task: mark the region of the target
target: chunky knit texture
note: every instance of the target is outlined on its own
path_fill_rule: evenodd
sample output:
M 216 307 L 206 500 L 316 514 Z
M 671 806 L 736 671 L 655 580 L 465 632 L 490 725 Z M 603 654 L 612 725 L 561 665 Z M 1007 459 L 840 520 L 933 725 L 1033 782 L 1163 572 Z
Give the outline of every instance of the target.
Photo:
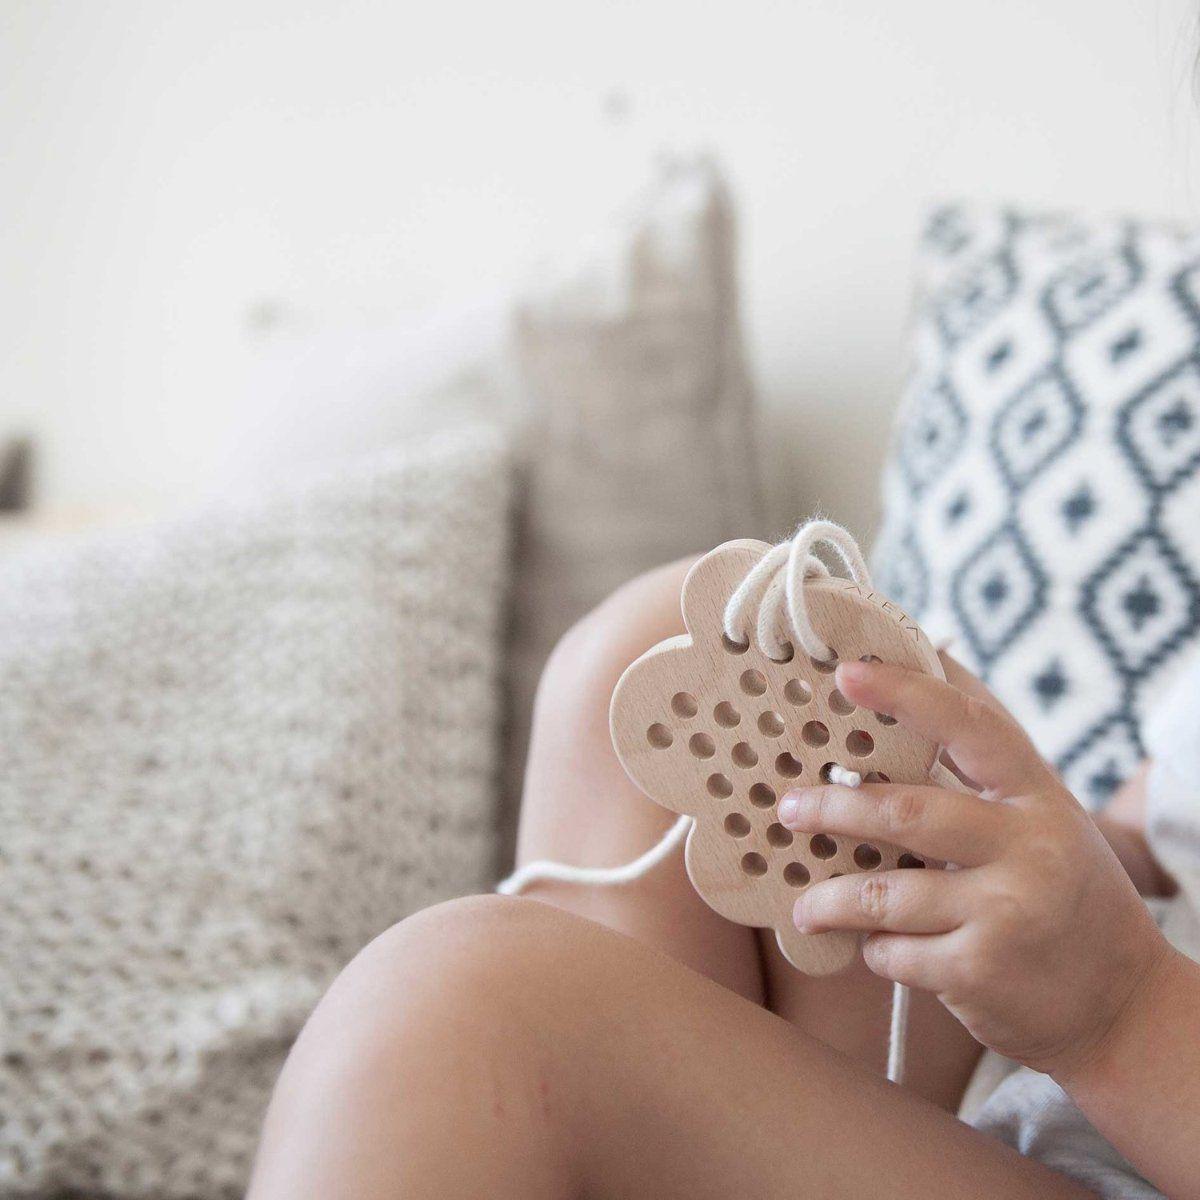
M 170 527 L 38 551 L 0 566 L 0 1195 L 66 1191 L 127 1197 L 235 1197 L 244 1190 L 266 1100 L 290 1042 L 331 977 L 371 936 L 420 906 L 485 885 L 491 841 L 499 613 L 504 589 L 508 487 L 504 452 L 493 434 L 478 429 L 428 440 L 357 471 L 251 507 L 221 509 Z

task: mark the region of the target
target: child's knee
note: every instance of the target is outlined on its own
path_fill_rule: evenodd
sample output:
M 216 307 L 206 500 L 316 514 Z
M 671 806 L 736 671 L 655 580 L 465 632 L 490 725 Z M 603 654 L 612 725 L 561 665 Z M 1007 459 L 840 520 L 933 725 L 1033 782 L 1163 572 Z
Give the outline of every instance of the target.
M 409 1085 L 415 1077 L 435 1068 L 439 1056 L 449 1049 L 491 1057 L 511 1042 L 512 1004 L 539 974 L 533 947 L 540 943 L 548 955 L 555 940 L 553 918 L 562 914 L 531 900 L 481 896 L 450 901 L 415 914 L 379 935 L 346 966 L 316 1008 L 299 1039 L 279 1085 L 283 1092 L 295 1090 L 300 1080 L 326 1078 L 344 1085 L 390 1088 Z
M 454 901 L 419 913 L 380 936 L 349 965 L 314 1013 L 278 1086 L 285 1097 L 319 1085 L 349 1094 L 378 1096 L 381 1105 L 398 1101 L 416 1087 L 433 1096 L 446 1085 L 447 1062 L 455 1063 L 456 1087 L 476 1088 L 502 1077 L 519 1092 L 533 1069 L 551 1069 L 559 1042 L 587 1036 L 575 1028 L 580 1013 L 599 1000 L 620 974 L 611 964 L 617 937 L 592 923 L 533 900 L 487 896 Z
M 624 668 L 652 645 L 684 630 L 679 600 L 683 581 L 695 558 L 689 557 L 649 571 L 625 583 L 572 626 L 558 642 L 546 664 L 539 687 L 539 703 L 550 703 L 557 712 L 563 702 L 579 696 L 601 696 L 606 712 L 608 696 Z
M 474 1012 L 473 1026 L 479 1028 L 487 1012 L 495 1013 L 504 997 L 514 999 L 542 973 L 543 961 L 562 940 L 560 926 L 567 918 L 557 910 L 532 900 L 484 895 L 452 900 L 418 912 L 384 932 L 361 951 L 336 980 L 314 1016 L 330 1030 L 360 1033 L 365 1039 L 378 1044 L 405 1033 L 415 1025 L 440 1024 Z
M 340 1122 L 363 1120 L 376 1128 L 414 1128 L 414 1112 L 425 1113 L 435 1138 L 457 1136 L 444 1123 L 457 1122 L 464 1132 L 496 1125 L 498 1109 L 503 1108 L 505 1133 L 519 1146 L 528 1140 L 520 1121 L 538 1117 L 538 1071 L 554 1058 L 545 1050 L 555 1019 L 552 981 L 559 970 L 582 973 L 579 953 L 564 952 L 562 931 L 571 918 L 536 901 L 488 896 L 451 901 L 416 914 L 380 935 L 347 966 L 317 1008 L 298 1041 L 277 1084 L 269 1125 L 301 1125 L 322 1108 Z M 378 1145 L 384 1157 L 392 1152 L 384 1142 Z

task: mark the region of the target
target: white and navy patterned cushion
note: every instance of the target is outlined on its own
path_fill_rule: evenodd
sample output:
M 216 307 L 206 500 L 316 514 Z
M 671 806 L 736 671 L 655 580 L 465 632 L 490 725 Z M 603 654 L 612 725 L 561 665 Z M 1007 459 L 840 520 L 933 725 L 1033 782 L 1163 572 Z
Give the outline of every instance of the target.
M 933 212 L 922 241 L 912 371 L 884 483 L 885 521 L 875 556 L 877 582 L 981 675 L 1018 716 L 1084 803 L 1101 806 L 1142 757 L 1141 719 L 1200 631 L 1200 236 L 1157 224 L 1028 214 L 951 205 Z

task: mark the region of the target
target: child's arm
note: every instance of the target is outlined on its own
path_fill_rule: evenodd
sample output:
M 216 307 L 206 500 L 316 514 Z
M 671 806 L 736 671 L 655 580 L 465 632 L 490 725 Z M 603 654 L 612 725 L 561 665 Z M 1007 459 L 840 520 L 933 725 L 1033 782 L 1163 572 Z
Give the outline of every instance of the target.
M 1145 975 L 1104 1040 L 1074 1065 L 1054 1075 L 1092 1122 L 1143 1174 L 1169 1196 L 1183 1200 L 1200 1195 L 1200 1008 L 1200 966 L 1174 950 Z
M 792 828 L 890 841 L 960 866 L 949 872 L 903 870 L 847 876 L 814 884 L 796 901 L 796 921 L 808 931 L 842 928 L 867 931 L 863 954 L 872 971 L 934 992 L 979 1041 L 1060 1081 L 1099 1128 L 1149 1180 L 1174 1197 L 1200 1196 L 1200 1140 L 1194 1135 L 1200 1106 L 1200 971 L 1168 945 L 1104 836 L 1000 706 L 939 680 L 886 664 L 847 662 L 837 669 L 838 688 L 855 704 L 887 714 L 945 746 L 962 773 L 980 784 L 980 796 L 935 787 L 880 784 L 854 789 L 832 786 L 798 789 L 780 802 L 780 819 Z

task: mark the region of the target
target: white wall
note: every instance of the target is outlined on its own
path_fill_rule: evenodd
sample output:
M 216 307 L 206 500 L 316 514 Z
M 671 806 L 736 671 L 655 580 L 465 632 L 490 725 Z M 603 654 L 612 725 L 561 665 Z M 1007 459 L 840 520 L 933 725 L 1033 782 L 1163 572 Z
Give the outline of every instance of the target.
M 193 493 L 234 406 L 263 312 L 309 327 L 407 312 L 524 277 L 543 254 L 568 252 L 641 177 L 659 146 L 711 147 L 727 167 L 742 202 L 746 306 L 754 363 L 768 412 L 777 522 L 817 503 L 856 522 L 868 519 L 875 497 L 861 486 L 881 453 L 880 425 L 898 393 L 913 230 L 927 196 L 999 197 L 1046 205 L 1200 216 L 1200 110 L 1189 88 L 1198 35 L 1193 0 L 749 0 L 735 5 L 656 0 L 377 3 L 319 0 L 0 0 L 0 318 L 9 351 L 0 358 L 0 433 L 19 424 L 43 439 L 42 499 L 56 505 L 177 500 Z

